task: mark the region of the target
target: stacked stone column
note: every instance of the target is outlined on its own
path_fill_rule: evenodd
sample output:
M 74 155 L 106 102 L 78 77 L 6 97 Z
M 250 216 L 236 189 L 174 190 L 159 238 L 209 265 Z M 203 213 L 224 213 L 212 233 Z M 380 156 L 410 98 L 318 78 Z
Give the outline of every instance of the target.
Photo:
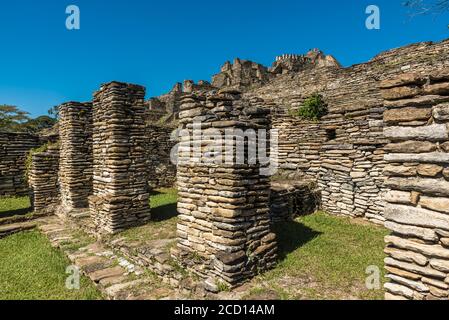
M 92 103 L 87 103 L 69 102 L 59 106 L 59 125 L 60 147 L 60 166 L 59 175 L 61 194 L 61 204 L 64 211 L 69 211 L 73 209 L 88 207 L 88 198 L 92 193 L 92 159 L 93 155 L 92 146 Z
M 44 210 L 50 210 L 60 203 L 60 198 L 58 177 L 59 161 L 59 151 L 57 145 L 49 145 L 46 151 L 32 154 L 31 165 L 28 177 L 30 187 L 32 207 L 35 211 Z
M 93 109 L 93 194 L 90 198 L 89 205 L 95 228 L 97 233 L 104 234 L 116 233 L 128 228 L 147 222 L 150 218 L 149 197 L 149 189 L 147 183 L 147 175 L 145 145 L 145 117 L 144 104 L 145 88 L 141 86 L 116 82 L 112 82 L 102 86 L 100 90 L 94 94 Z
M 178 248 L 182 263 L 204 278 L 210 289 L 216 288 L 219 283 L 223 283 L 231 287 L 275 265 L 277 246 L 275 236 L 270 230 L 269 201 L 270 185 L 268 176 L 261 175 L 261 169 L 265 166 L 259 162 L 249 163 L 247 152 L 243 163 L 235 162 L 236 144 L 231 140 L 221 141 L 217 134 L 224 139 L 226 130 L 270 129 L 269 110 L 240 99 L 240 93 L 233 91 L 221 91 L 204 97 L 189 95 L 183 98 L 180 115 L 181 133 L 179 150 L 178 179 L 179 198 L 178 203 L 179 220 L 178 229 Z M 224 162 L 214 161 L 221 154 L 217 146 L 228 147 L 228 155 L 233 155 L 233 161 Z M 192 126 L 195 120 L 200 121 L 201 132 Z
M 391 235 L 386 237 L 386 247 L 385 251 L 388 256 L 385 261 L 389 282 L 385 285 L 387 299 L 415 299 L 419 300 L 448 299 L 449 295 L 449 68 L 429 74 L 406 74 L 391 80 L 382 81 L 381 86 L 387 109 L 384 114 L 385 127 L 384 134 L 392 142 L 385 147 L 387 165 L 385 169 L 386 185 L 392 189 L 386 196 L 387 205 L 385 211 L 386 227 L 392 231 Z

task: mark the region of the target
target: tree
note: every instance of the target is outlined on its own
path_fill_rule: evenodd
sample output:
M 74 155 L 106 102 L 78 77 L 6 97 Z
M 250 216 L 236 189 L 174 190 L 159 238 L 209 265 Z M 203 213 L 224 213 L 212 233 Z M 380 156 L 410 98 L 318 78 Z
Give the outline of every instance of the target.
M 48 113 L 52 118 L 57 119 L 59 116 L 59 106 L 53 106 L 52 108 L 48 110 Z
M 24 124 L 30 120 L 29 113 L 21 110 L 15 106 L 5 105 L 0 105 L 0 130 L 9 131 L 23 131 Z
M 24 130 L 31 133 L 36 133 L 44 129 L 52 128 L 55 124 L 57 120 L 48 116 L 40 116 L 34 119 L 31 119 L 24 124 Z
M 449 0 L 407 0 L 404 2 L 404 6 L 409 8 L 414 11 L 413 15 L 432 14 L 439 14 L 449 10 Z
M 34 119 L 30 118 L 28 112 L 20 110 L 17 106 L 4 105 L 0 105 L 0 131 L 15 132 L 20 132 L 37 133 L 42 130 L 53 127 L 58 120 L 48 116 L 40 116 Z

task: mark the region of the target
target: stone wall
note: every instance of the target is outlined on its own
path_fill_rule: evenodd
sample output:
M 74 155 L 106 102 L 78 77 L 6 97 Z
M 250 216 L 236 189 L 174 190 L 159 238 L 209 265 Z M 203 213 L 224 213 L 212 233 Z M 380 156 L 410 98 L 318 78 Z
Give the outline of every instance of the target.
M 148 182 L 151 188 L 174 187 L 176 180 L 176 165 L 171 160 L 171 154 L 177 142 L 172 139 L 172 133 L 175 129 L 171 127 L 152 125 L 147 125 L 146 130 L 146 148 L 147 154 Z
M 217 136 L 224 137 L 224 130 L 243 129 L 269 129 L 269 110 L 240 99 L 239 91 L 222 91 L 204 97 L 194 95 L 186 96 L 181 106 L 180 119 L 182 131 L 180 139 L 180 148 L 178 168 L 178 189 L 179 193 L 178 204 L 179 219 L 178 228 L 178 245 L 180 262 L 204 278 L 209 290 L 217 290 L 218 283 L 223 283 L 231 287 L 244 280 L 255 275 L 260 271 L 266 270 L 275 264 L 277 247 L 275 237 L 270 230 L 269 201 L 270 184 L 269 177 L 262 176 L 260 171 L 264 166 L 259 162 L 249 163 L 247 153 L 244 163 L 238 164 L 234 161 L 224 163 L 213 161 L 220 154 L 216 147 L 225 145 Z M 226 153 L 236 160 L 235 143 L 224 143 L 232 152 Z M 204 132 L 198 134 L 198 128 L 193 129 L 193 123 L 196 118 L 202 120 L 200 127 Z M 191 154 L 190 146 L 195 146 Z M 208 130 L 215 129 L 213 133 Z
M 60 203 L 60 198 L 58 177 L 59 163 L 59 145 L 50 145 L 45 152 L 32 153 L 31 166 L 28 178 L 29 179 L 30 191 L 32 206 L 35 211 L 44 210 L 50 210 Z
M 314 213 L 320 208 L 321 195 L 317 188 L 316 182 L 311 181 L 276 181 L 271 183 L 270 204 L 270 214 L 272 222 L 280 222 L 291 221 L 299 216 L 303 216 Z
M 279 148 L 280 166 L 283 175 L 293 179 L 315 179 L 319 184 L 323 193 L 323 208 L 330 213 L 364 217 L 379 223 L 383 222 L 384 203 L 382 198 L 387 189 L 383 184 L 382 170 L 385 165 L 382 148 L 388 141 L 383 135 L 383 101 L 377 81 L 410 71 L 419 72 L 449 66 L 449 40 L 438 43 L 420 43 L 384 52 L 367 63 L 353 66 L 349 68 L 340 68 L 336 65 L 308 68 L 278 76 L 267 84 L 246 93 L 244 97 L 256 97 L 264 99 L 273 112 L 273 127 L 280 130 Z M 305 121 L 294 115 L 305 99 L 315 93 L 322 94 L 330 112 L 318 122 Z
M 389 281 L 385 286 L 387 299 L 447 299 L 449 295 L 449 68 L 443 68 L 438 71 L 427 73 L 409 73 L 382 82 L 381 86 L 386 108 L 384 116 L 386 137 L 392 140 L 385 148 L 388 152 L 385 158 L 388 164 L 384 171 L 387 177 L 386 184 L 391 190 L 386 197 L 386 225 L 393 233 L 385 239 L 387 245 L 385 251 L 388 256 L 385 260 Z
M 38 147 L 40 144 L 39 139 L 37 136 L 25 133 L 16 133 L 0 132 L 0 196 L 12 196 L 27 195 L 29 191 L 27 182 L 25 176 L 25 164 L 28 152 L 32 149 Z
M 92 103 L 86 103 L 70 102 L 61 105 L 59 108 L 59 127 L 60 149 L 60 164 L 59 175 L 61 198 L 61 204 L 64 210 L 70 211 L 72 209 L 88 207 L 88 198 L 92 193 L 92 173 L 93 169 L 92 156 Z
M 96 229 L 99 234 L 119 232 L 127 228 L 147 222 L 150 218 L 149 197 L 145 143 L 145 113 L 144 104 L 145 88 L 140 86 L 116 82 L 112 82 L 102 86 L 94 95 L 93 108 L 93 194 L 89 200 L 89 205 Z

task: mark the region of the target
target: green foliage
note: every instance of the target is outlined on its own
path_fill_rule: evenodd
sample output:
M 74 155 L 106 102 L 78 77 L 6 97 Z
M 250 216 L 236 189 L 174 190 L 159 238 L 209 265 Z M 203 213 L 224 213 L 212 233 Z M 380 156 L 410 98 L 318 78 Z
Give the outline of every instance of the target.
M 403 2 L 404 6 L 412 10 L 412 15 L 437 14 L 440 14 L 444 12 L 449 10 L 449 0 L 407 0 Z
M 225 283 L 221 281 L 218 281 L 216 284 L 217 288 L 219 292 L 230 292 L 231 290 L 230 286 Z
M 52 128 L 56 123 L 55 119 L 48 116 L 40 116 L 38 117 L 30 120 L 26 123 L 24 125 L 24 130 L 25 130 L 30 133 L 35 133 L 39 132 L 44 129 Z
M 56 249 L 52 248 L 47 239 L 37 231 L 31 231 L 15 234 L 0 240 L 0 300 L 91 300 L 102 299 L 102 295 L 88 279 L 83 276 L 81 277 L 80 290 L 68 290 L 65 284 L 68 274 L 66 274 L 66 268 L 70 263 L 68 259 L 63 256 L 62 252 Z
M 25 181 L 28 181 L 28 179 L 32 164 L 32 159 L 33 155 L 37 153 L 41 153 L 47 151 L 49 147 L 51 144 L 49 143 L 47 143 L 39 147 L 32 149 L 29 151 L 25 160 Z
M 59 117 L 59 106 L 53 106 L 52 108 L 48 110 L 48 114 L 54 118 L 52 119 L 58 119 Z
M 327 114 L 327 105 L 324 101 L 322 95 L 318 94 L 314 94 L 305 100 L 303 105 L 299 108 L 298 112 L 298 116 L 306 120 L 317 121 L 321 119 L 321 117 Z
M 57 120 L 48 116 L 41 116 L 34 119 L 30 118 L 28 112 L 20 110 L 17 106 L 4 105 L 0 105 L 0 130 L 8 132 L 19 132 L 36 133 L 44 129 L 53 127 Z
M 26 122 L 30 120 L 29 113 L 21 110 L 15 106 L 5 105 L 0 105 L 0 128 L 5 131 L 22 131 L 22 128 Z

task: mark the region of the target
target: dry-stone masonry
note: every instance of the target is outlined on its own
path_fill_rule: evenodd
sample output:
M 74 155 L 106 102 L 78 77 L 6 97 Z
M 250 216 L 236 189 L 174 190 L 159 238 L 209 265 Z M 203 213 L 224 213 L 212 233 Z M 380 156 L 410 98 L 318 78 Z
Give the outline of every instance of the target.
M 37 136 L 25 133 L 14 133 L 0 132 L 0 196 L 25 195 L 29 193 L 27 182 L 25 176 L 25 164 L 28 152 L 32 149 L 38 147 L 40 144 L 39 139 Z
M 60 149 L 60 162 L 59 177 L 62 209 L 69 211 L 73 209 L 88 207 L 88 198 L 92 193 L 92 173 L 93 167 L 92 158 L 93 154 L 92 147 L 92 103 L 87 103 L 69 102 L 59 106 L 59 127 Z
M 236 155 L 236 145 L 228 140 L 225 143 L 219 139 L 224 137 L 225 130 L 269 129 L 269 110 L 240 99 L 240 92 L 223 90 L 206 96 L 189 95 L 184 98 L 181 105 L 180 120 L 182 132 L 180 139 L 180 144 L 177 182 L 179 191 L 178 208 L 179 215 L 178 232 L 178 249 L 181 263 L 192 269 L 203 278 L 207 278 L 206 283 L 210 290 L 216 290 L 220 282 L 231 287 L 260 272 L 275 265 L 277 246 L 275 236 L 270 230 L 269 201 L 270 186 L 269 177 L 261 175 L 262 162 L 248 162 L 248 154 L 240 165 L 235 161 L 221 163 L 213 161 L 220 153 L 215 147 L 225 145 L 234 159 Z M 194 120 L 201 120 L 202 134 L 193 126 Z
M 177 143 L 172 135 L 175 129 L 168 126 L 155 125 L 151 124 L 146 126 L 146 144 L 148 176 L 148 182 L 151 188 L 174 187 L 176 180 L 176 167 L 175 162 L 172 161 L 172 152 L 177 151 L 174 148 Z
M 112 82 L 102 86 L 94 95 L 93 108 L 93 194 L 90 198 L 89 204 L 95 227 L 98 234 L 109 233 L 115 233 L 146 222 L 150 219 L 149 196 L 145 143 L 145 116 L 144 104 L 145 88 L 137 85 L 116 82 Z
M 385 226 L 393 232 L 385 240 L 387 245 L 385 251 L 388 256 L 385 260 L 389 281 L 385 286 L 387 299 L 412 299 L 421 300 L 448 299 L 449 295 L 449 68 L 442 68 L 437 71 L 429 73 L 408 73 L 382 82 L 381 86 L 386 108 L 384 119 L 386 124 L 385 135 L 392 142 L 385 147 L 387 153 L 385 157 L 388 164 L 385 168 L 386 185 L 392 189 L 386 196 L 387 203 L 385 213 L 386 221 Z
M 420 43 L 384 52 L 367 63 L 342 68 L 336 63 L 325 63 L 311 64 L 307 67 L 294 68 L 294 72 L 282 72 L 278 77 L 259 87 L 247 91 L 244 96 L 262 98 L 267 106 L 272 109 L 273 127 L 279 129 L 279 163 L 284 175 L 293 179 L 304 178 L 316 179 L 321 189 L 323 208 L 330 213 L 364 217 L 381 224 L 384 220 L 384 204 L 383 197 L 388 188 L 384 186 L 382 172 L 385 165 L 383 146 L 389 142 L 383 135 L 383 100 L 377 81 L 410 71 L 420 72 L 449 66 L 449 40 L 438 43 Z M 318 122 L 306 121 L 297 116 L 297 111 L 304 101 L 314 93 L 321 93 L 328 106 L 328 114 Z M 277 64 L 281 65 L 287 60 L 292 66 L 302 60 L 291 56 L 278 58 Z
M 311 181 L 276 181 L 271 183 L 270 206 L 270 214 L 272 222 L 287 221 L 291 221 L 298 216 L 302 216 L 314 213 L 320 206 L 320 202 L 321 198 L 315 182 Z
M 32 206 L 35 211 L 44 210 L 49 210 L 59 204 L 60 198 L 58 177 L 59 163 L 59 147 L 56 143 L 55 145 L 49 145 L 46 151 L 32 154 L 31 163 L 31 167 L 28 174 L 32 202 Z

